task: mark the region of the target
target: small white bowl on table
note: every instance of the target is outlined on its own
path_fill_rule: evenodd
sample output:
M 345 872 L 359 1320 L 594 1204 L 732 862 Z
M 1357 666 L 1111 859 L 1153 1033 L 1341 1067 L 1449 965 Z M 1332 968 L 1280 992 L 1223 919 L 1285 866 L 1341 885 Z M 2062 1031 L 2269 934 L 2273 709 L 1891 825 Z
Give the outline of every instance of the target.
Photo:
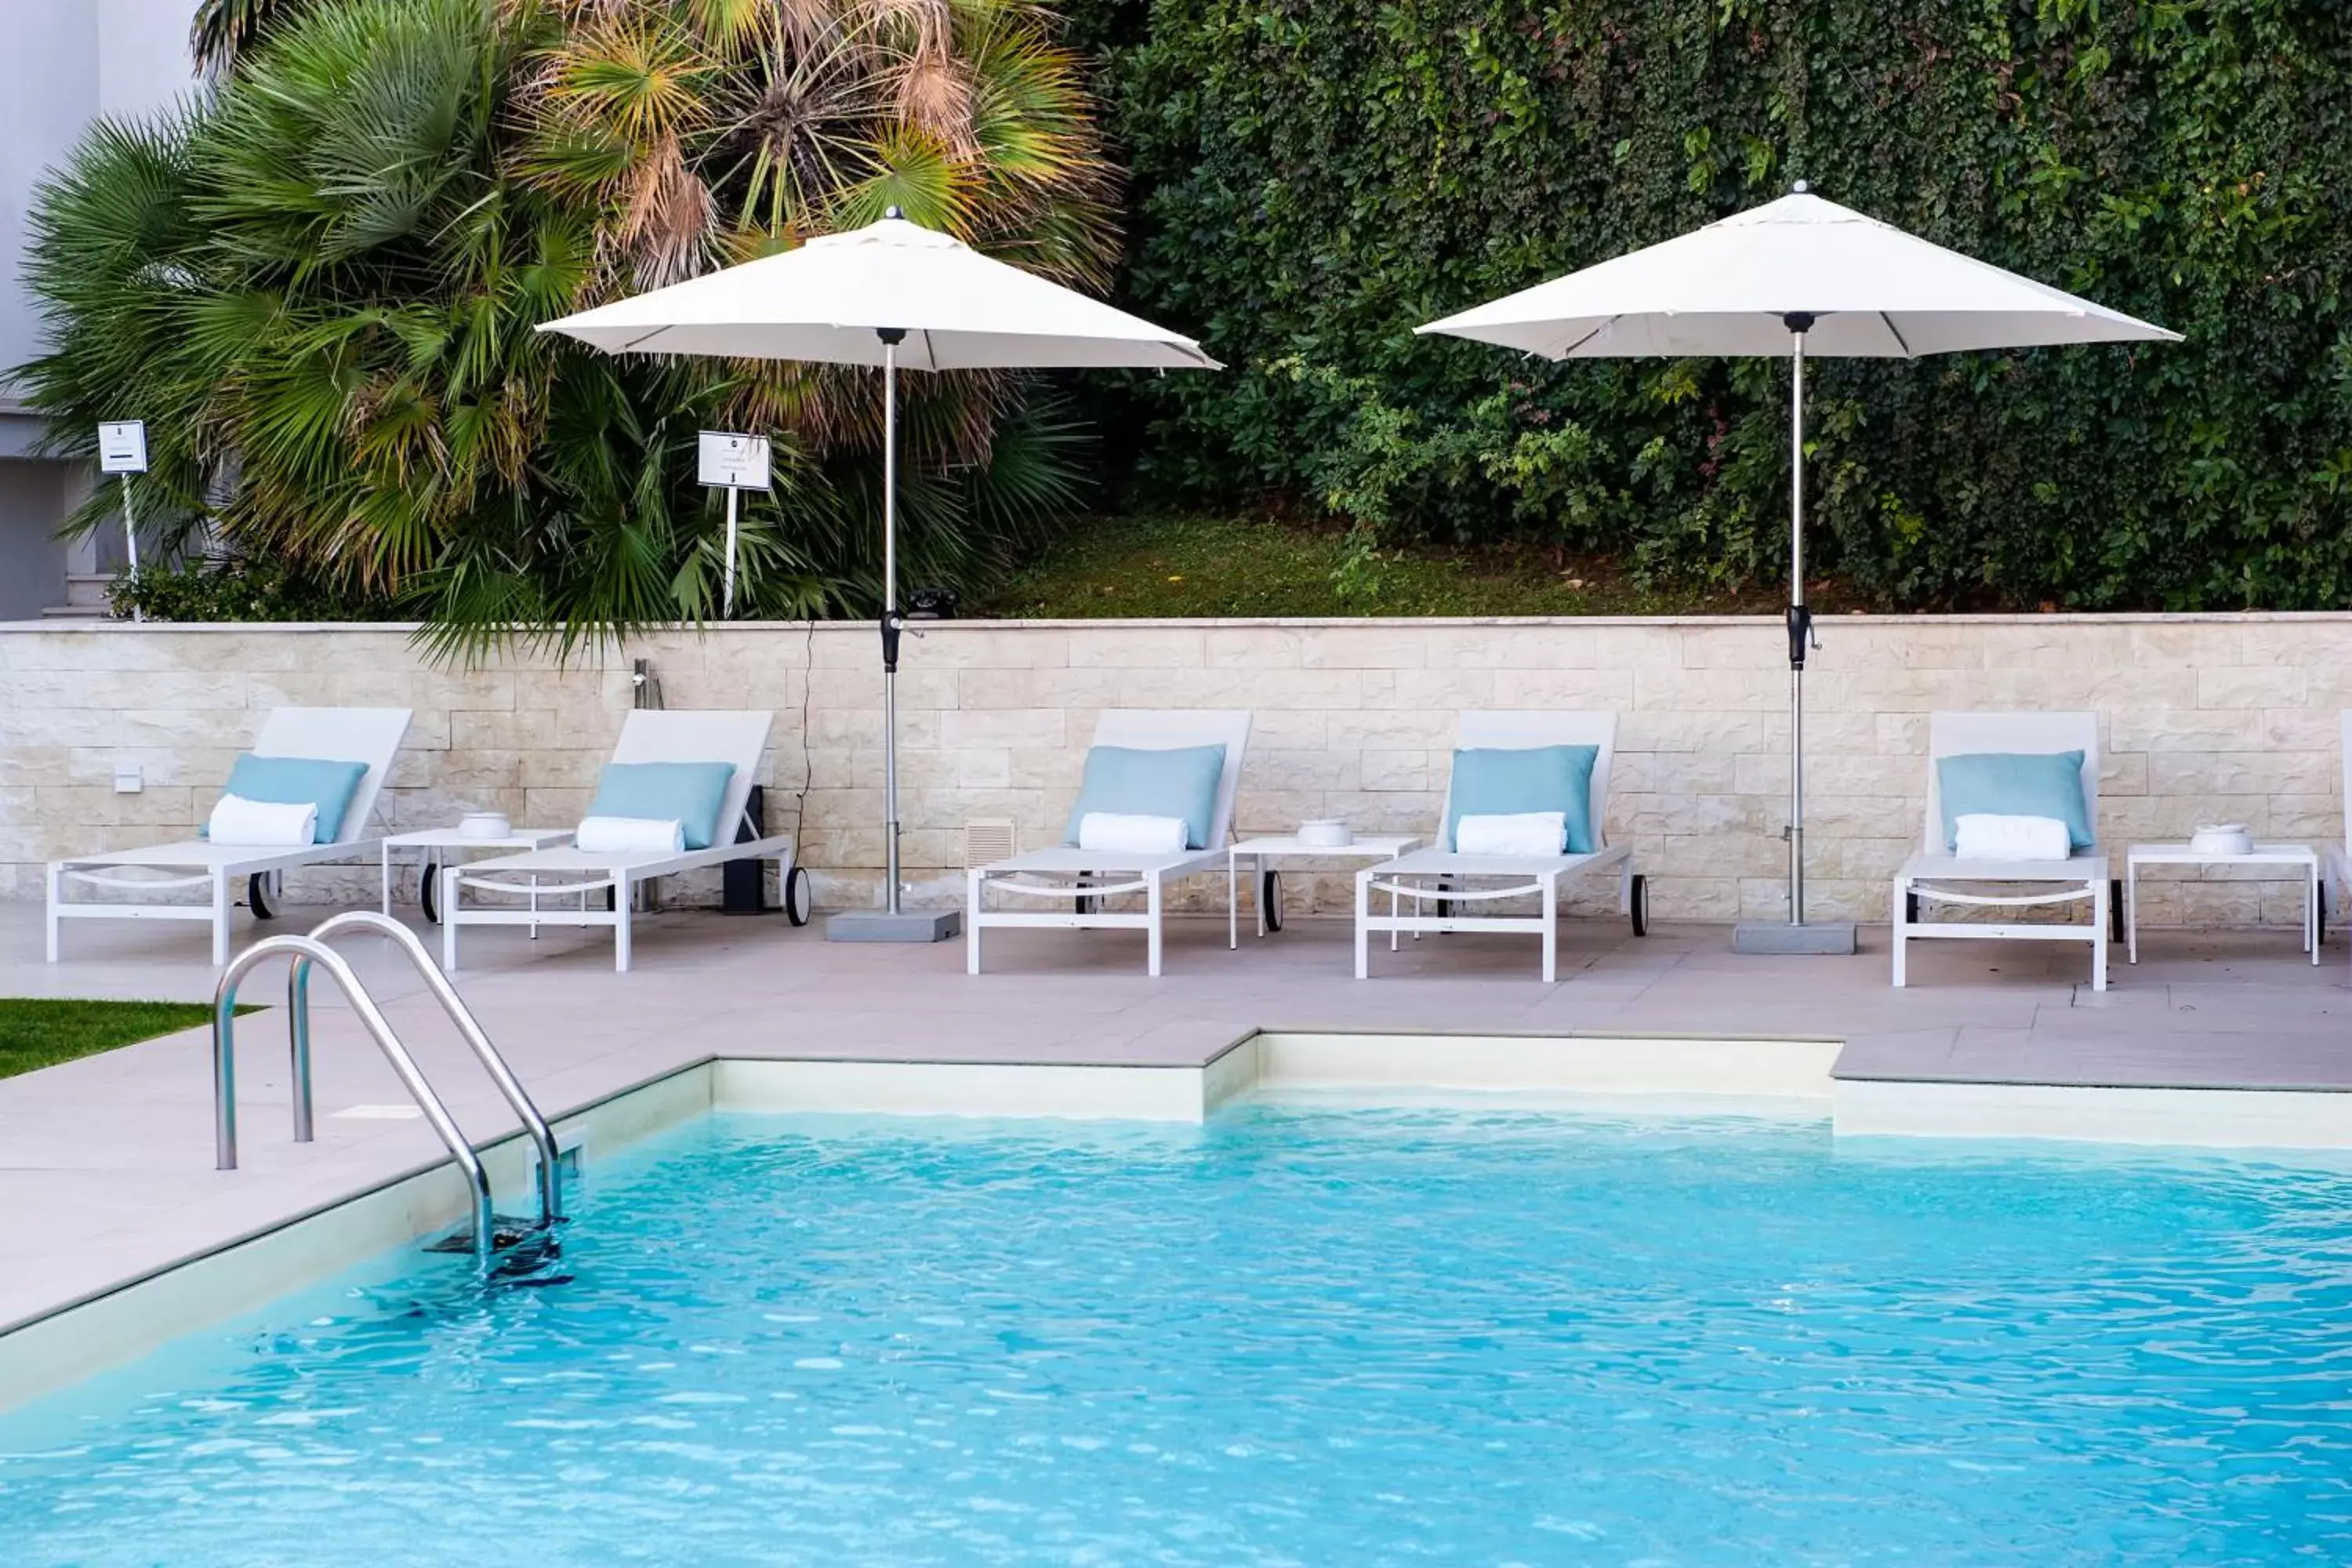
M 1257 935 L 1262 938 L 1281 927 L 1279 872 L 1275 863 L 1284 860 L 1339 859 L 1385 862 L 1420 846 L 1420 838 L 1407 835 L 1355 836 L 1341 823 L 1325 820 L 1304 823 L 1295 833 L 1240 838 L 1228 847 L 1229 949 L 1238 948 L 1238 871 L 1244 857 L 1252 861 L 1257 909 Z
M 439 914 L 431 903 L 438 866 L 465 852 L 530 850 L 568 843 L 573 836 L 572 828 L 515 828 L 501 816 L 489 813 L 470 813 L 463 823 L 386 837 L 381 841 L 382 910 L 388 918 L 392 913 L 393 861 L 394 849 L 420 850 L 419 901 L 432 923 L 438 923 Z
M 2127 851 L 2124 893 L 2124 908 L 2128 963 L 2137 963 L 2137 886 L 2141 868 L 2154 866 L 2260 868 L 2280 867 L 2292 868 L 2303 878 L 2305 889 L 2303 942 L 2313 965 L 2319 963 L 2320 861 L 2317 852 L 2306 844 L 2255 842 L 2242 824 L 2200 826 L 2189 842 L 2135 844 Z

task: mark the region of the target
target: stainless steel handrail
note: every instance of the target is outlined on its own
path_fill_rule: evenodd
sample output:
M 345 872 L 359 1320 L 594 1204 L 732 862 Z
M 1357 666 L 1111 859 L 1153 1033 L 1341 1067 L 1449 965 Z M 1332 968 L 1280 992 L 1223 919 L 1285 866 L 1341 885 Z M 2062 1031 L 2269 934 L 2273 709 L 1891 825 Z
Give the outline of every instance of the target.
M 539 1166 L 541 1225 L 551 1225 L 562 1217 L 561 1156 L 553 1131 L 456 989 L 415 934 L 394 920 L 374 911 L 354 910 L 331 918 L 309 932 L 314 942 L 348 931 L 366 931 L 392 938 L 405 954 L 508 1103 L 520 1119 L 534 1144 Z M 289 1016 L 293 1066 L 297 1141 L 308 1141 L 311 1117 L 307 959 L 295 959 L 289 976 Z
M 213 1018 L 213 1047 L 215 1097 L 216 1169 L 236 1169 L 234 1042 L 236 990 L 246 973 L 278 954 L 323 965 L 339 984 L 362 1022 L 467 1179 L 472 1194 L 474 1249 L 478 1262 L 487 1269 L 493 1258 L 495 1229 L 491 1186 L 486 1167 L 347 962 L 329 945 L 311 937 L 289 934 L 267 938 L 230 960 L 216 988 Z M 298 1139 L 302 1137 L 307 1085 L 307 1076 L 298 1087 Z

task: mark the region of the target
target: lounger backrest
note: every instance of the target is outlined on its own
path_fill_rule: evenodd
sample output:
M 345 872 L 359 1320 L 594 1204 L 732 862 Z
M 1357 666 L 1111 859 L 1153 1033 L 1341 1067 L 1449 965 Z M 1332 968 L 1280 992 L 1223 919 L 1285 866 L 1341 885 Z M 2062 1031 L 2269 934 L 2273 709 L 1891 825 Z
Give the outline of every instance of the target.
M 335 843 L 352 843 L 366 838 L 383 785 L 410 723 L 414 710 L 404 708 L 329 708 L 287 707 L 274 710 L 263 722 L 250 748 L 255 755 L 363 763 L 367 769 L 346 808 Z
M 1926 811 L 1923 826 L 1923 845 L 1931 856 L 1950 853 L 1942 830 L 1943 820 L 1936 758 L 1985 752 L 2033 754 L 2082 751 L 2082 781 L 2087 817 L 2095 839 L 2098 830 L 2098 784 L 2100 767 L 2097 714 L 2090 712 L 1998 712 L 1941 711 L 1931 714 Z
M 1612 710 L 1465 710 L 1458 719 L 1456 750 L 1512 750 L 1559 745 L 1592 745 L 1598 750 L 1589 786 L 1589 833 L 1595 850 L 1605 847 L 1604 823 L 1612 763 L 1617 715 Z M 1438 819 L 1442 828 L 1452 817 L 1450 767 L 1446 795 Z
M 630 710 L 610 761 L 618 763 L 676 762 L 725 762 L 733 765 L 718 820 L 720 825 L 718 845 L 735 843 L 751 787 L 757 783 L 773 715 L 768 710 Z
M 1247 710 L 1106 710 L 1099 713 L 1092 744 L 1143 749 L 1171 749 L 1215 744 L 1225 747 L 1210 831 L 1203 842 L 1208 848 L 1222 849 L 1228 841 L 1237 788 L 1253 717 Z

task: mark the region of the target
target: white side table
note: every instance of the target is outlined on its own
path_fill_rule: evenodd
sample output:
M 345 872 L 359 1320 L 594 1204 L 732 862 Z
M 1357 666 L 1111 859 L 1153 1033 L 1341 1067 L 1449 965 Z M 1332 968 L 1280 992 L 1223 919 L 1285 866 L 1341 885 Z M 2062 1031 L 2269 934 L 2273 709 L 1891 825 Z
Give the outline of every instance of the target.
M 522 828 L 496 838 L 469 836 L 450 826 L 391 836 L 382 840 L 382 909 L 388 918 L 392 911 L 393 854 L 395 848 L 422 850 L 420 896 L 428 921 L 439 923 L 440 913 L 434 902 L 436 879 L 434 874 L 436 863 L 448 858 L 447 851 L 531 850 L 569 842 L 573 835 L 572 829 Z
M 2294 844 L 2257 844 L 2244 854 L 2217 854 L 2196 851 L 2184 842 L 2133 845 L 2127 852 L 2124 903 L 2128 962 L 2137 963 L 2137 883 L 2143 866 L 2233 867 L 2281 867 L 2294 868 L 2305 881 L 2304 946 L 2315 966 L 2320 962 L 2318 940 L 2320 859 L 2309 846 Z
M 1257 890 L 1258 935 L 1262 937 L 1281 927 L 1279 878 L 1271 862 L 1286 859 L 1344 859 L 1386 861 L 1419 846 L 1421 840 L 1412 836 L 1362 836 L 1343 846 L 1305 844 L 1295 835 L 1256 837 L 1237 841 L 1228 848 L 1229 948 L 1238 948 L 1238 868 L 1244 856 L 1253 861 L 1254 883 Z

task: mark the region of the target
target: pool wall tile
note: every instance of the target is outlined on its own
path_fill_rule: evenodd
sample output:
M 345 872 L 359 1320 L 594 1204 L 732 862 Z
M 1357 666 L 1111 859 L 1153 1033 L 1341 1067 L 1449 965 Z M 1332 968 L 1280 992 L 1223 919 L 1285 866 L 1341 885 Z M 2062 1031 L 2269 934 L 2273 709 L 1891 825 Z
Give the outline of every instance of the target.
M 1835 1128 L 1840 1138 L 1884 1136 L 1947 1139 L 2033 1139 L 2220 1149 L 2314 1150 L 2352 1149 L 2352 1094 L 2291 1090 L 2105 1088 L 2025 1084 L 1934 1083 L 1840 1079 L 1835 1086 Z

